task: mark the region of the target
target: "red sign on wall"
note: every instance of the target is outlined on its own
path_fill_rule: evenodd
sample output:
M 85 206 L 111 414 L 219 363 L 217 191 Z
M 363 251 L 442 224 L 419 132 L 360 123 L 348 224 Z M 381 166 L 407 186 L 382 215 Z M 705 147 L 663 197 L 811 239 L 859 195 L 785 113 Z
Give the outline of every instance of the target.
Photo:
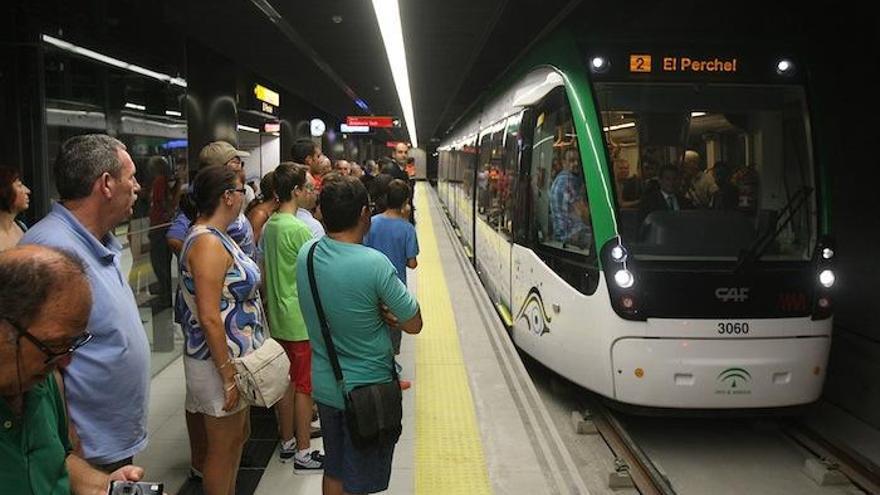
M 348 116 L 346 120 L 347 125 L 352 126 L 367 126 L 377 128 L 387 128 L 400 127 L 400 120 L 389 116 Z
M 395 147 L 399 144 L 403 144 L 409 146 L 407 142 L 399 141 L 387 141 L 386 143 L 386 147 L 393 148 L 397 148 Z

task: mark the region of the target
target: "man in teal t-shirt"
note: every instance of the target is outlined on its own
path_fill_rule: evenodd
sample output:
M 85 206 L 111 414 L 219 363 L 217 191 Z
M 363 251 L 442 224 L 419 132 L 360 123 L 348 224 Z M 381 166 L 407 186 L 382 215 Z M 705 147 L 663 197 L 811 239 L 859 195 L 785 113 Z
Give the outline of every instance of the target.
M 332 176 L 324 182 L 319 203 L 327 233 L 326 237 L 309 243 L 301 249 L 297 261 L 297 284 L 300 303 L 312 345 L 314 397 L 321 417 L 325 451 L 324 478 L 324 494 L 371 493 L 388 489 L 394 445 L 378 445 L 363 449 L 354 449 L 344 425 L 344 400 L 336 382 L 325 344 L 312 295 L 307 266 L 308 252 L 313 243 L 317 243 L 314 255 L 314 268 L 317 287 L 342 372 L 346 391 L 361 385 L 390 382 L 392 378 L 393 352 L 388 328 L 380 313 L 380 306 L 384 304 L 397 319 L 402 330 L 411 334 L 419 333 L 423 324 L 417 302 L 400 280 L 394 267 L 384 254 L 360 244 L 370 225 L 369 197 L 363 183 L 352 177 Z
M 296 195 L 302 192 L 306 179 L 305 169 L 291 163 L 283 163 L 275 169 L 275 182 L 279 205 L 278 211 L 270 217 L 264 228 L 261 241 L 264 263 L 264 276 L 270 334 L 284 347 L 290 361 L 290 388 L 278 405 L 278 409 L 282 443 L 279 456 L 282 462 L 293 460 L 295 473 L 320 472 L 323 468 L 323 456 L 318 450 L 310 451 L 310 422 L 312 415 L 311 351 L 308 334 L 298 300 L 296 258 L 301 249 L 312 237 L 312 232 L 306 224 L 295 216 L 297 208 Z

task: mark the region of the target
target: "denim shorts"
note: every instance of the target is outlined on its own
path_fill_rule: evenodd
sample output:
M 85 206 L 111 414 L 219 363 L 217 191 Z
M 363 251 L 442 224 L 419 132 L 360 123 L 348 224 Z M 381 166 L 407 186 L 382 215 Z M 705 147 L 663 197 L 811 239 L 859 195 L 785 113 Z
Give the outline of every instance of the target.
M 346 424 L 343 411 L 321 403 L 317 403 L 323 436 L 323 444 L 325 453 L 324 474 L 343 482 L 344 491 L 351 494 L 365 494 L 383 491 L 388 488 L 395 444 L 359 450 L 353 446 Z

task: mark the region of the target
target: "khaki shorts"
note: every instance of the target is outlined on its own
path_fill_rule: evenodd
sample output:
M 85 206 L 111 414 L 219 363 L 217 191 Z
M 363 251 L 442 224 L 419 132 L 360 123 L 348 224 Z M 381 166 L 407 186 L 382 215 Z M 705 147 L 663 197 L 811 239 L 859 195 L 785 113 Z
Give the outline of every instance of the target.
M 185 409 L 191 413 L 199 413 L 214 417 L 224 417 L 234 415 L 249 406 L 241 399 L 232 411 L 224 411 L 225 393 L 222 379 L 212 359 L 202 360 L 184 356 L 184 369 L 186 385 L 186 392 Z

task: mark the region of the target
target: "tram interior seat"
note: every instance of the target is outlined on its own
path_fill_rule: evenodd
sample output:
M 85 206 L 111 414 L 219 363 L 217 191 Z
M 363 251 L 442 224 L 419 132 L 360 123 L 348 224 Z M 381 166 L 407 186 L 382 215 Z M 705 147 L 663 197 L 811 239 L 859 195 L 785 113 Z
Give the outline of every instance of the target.
M 656 211 L 649 214 L 640 227 L 640 253 L 647 254 L 713 256 L 737 256 L 741 248 L 750 246 L 756 238 L 755 223 L 742 213 L 735 211 L 705 210 L 683 210 L 681 211 Z

